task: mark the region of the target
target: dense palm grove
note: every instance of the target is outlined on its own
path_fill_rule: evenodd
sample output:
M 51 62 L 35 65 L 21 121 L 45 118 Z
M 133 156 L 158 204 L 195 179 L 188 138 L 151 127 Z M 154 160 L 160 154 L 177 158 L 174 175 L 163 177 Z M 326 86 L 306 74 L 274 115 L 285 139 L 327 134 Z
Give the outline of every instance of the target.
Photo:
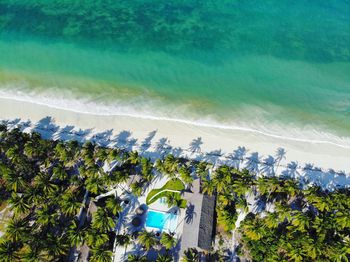
M 93 199 L 98 195 L 106 192 L 109 188 L 127 180 L 131 176 L 137 172 L 142 174 L 142 180 L 131 184 L 132 194 L 139 195 L 153 177 L 150 159 L 142 158 L 135 152 L 128 153 L 121 150 L 102 148 L 88 142 L 81 146 L 75 141 L 64 142 L 41 139 L 40 135 L 34 132 L 30 134 L 24 133 L 17 128 L 10 131 L 2 124 L 0 130 L 0 206 L 8 205 L 13 215 L 7 225 L 5 234 L 0 240 L 0 261 L 63 261 L 74 253 L 74 249 L 86 244 L 89 248 L 89 261 L 111 261 L 113 244 L 115 237 L 114 229 L 118 219 L 118 214 L 122 209 L 122 204 L 120 199 L 114 197 L 107 197 L 97 203 L 97 209 L 90 219 L 82 219 L 84 213 L 87 209 L 86 199 Z M 138 240 L 147 250 L 158 244 L 164 246 L 168 251 L 177 243 L 173 237 L 164 233 L 159 240 L 154 234 L 144 231 L 139 236 Z M 109 162 L 118 159 L 124 163 L 112 172 L 105 173 L 103 168 L 104 162 Z M 116 243 L 122 245 L 128 245 L 131 241 L 131 235 L 118 235 Z M 170 261 L 169 256 L 159 256 L 159 261 Z M 141 258 L 130 256 L 130 261 Z
M 217 194 L 218 228 L 222 228 L 224 232 L 231 233 L 235 228 L 238 213 L 243 213 L 245 217 L 237 231 L 239 239 L 238 254 L 249 260 L 258 261 L 349 261 L 350 255 L 350 189 L 339 189 L 332 192 L 323 191 L 319 186 L 311 186 L 304 189 L 295 181 L 287 178 L 265 177 L 255 178 L 246 171 L 241 172 L 223 165 L 216 170 L 210 180 L 203 180 L 203 191 L 212 194 Z M 253 201 L 258 210 L 250 210 L 248 201 Z
M 135 240 L 128 234 L 117 235 L 113 232 L 123 205 L 121 199 L 113 197 L 107 197 L 96 203 L 96 211 L 84 219 L 88 206 L 87 202 L 117 185 L 126 181 L 133 175 L 140 174 L 142 179 L 134 182 L 130 185 L 130 193 L 140 196 L 152 181 L 156 173 L 165 175 L 170 179 L 180 179 L 186 186 L 192 183 L 194 174 L 200 176 L 203 193 L 217 195 L 217 230 L 220 236 L 230 237 L 234 233 L 239 241 L 237 251 L 241 258 L 256 261 L 348 261 L 350 252 L 350 193 L 348 189 L 340 189 L 333 192 L 322 191 L 319 187 L 302 188 L 296 181 L 285 178 L 260 177 L 226 166 L 214 168 L 211 164 L 183 159 L 168 155 L 163 160 L 159 159 L 154 164 L 147 158 L 139 156 L 137 152 L 128 152 L 118 149 L 103 148 L 88 142 L 81 146 L 75 141 L 66 142 L 41 139 L 40 135 L 34 132 L 30 134 L 21 132 L 18 128 L 7 130 L 6 126 L 0 125 L 0 206 L 7 205 L 13 214 L 6 226 L 5 234 L 0 240 L 0 261 L 62 261 L 73 255 L 75 249 L 85 246 L 89 247 L 89 261 L 111 261 L 113 243 L 126 247 L 134 241 L 140 243 L 145 251 L 162 249 L 166 251 L 159 255 L 156 261 L 172 261 L 171 252 L 177 244 L 176 239 L 165 232 L 158 238 L 153 232 L 141 231 Z M 196 249 L 189 249 L 185 254 L 184 261 L 198 261 L 200 255 Z M 118 168 L 105 172 L 103 166 L 117 159 L 122 163 Z M 227 260 L 218 246 L 211 255 L 214 260 Z M 147 261 L 146 256 L 129 255 L 128 261 Z M 235 229 L 235 224 L 239 215 L 245 216 L 239 227 Z M 254 202 L 259 209 L 252 209 L 249 202 Z M 168 199 L 175 206 L 179 201 Z

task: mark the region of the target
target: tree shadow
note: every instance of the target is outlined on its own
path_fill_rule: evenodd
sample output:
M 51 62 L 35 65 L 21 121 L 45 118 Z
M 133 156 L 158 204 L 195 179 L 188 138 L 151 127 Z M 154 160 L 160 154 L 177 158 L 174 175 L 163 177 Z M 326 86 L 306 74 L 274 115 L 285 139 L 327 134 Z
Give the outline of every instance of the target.
M 250 172 L 255 173 L 253 174 L 258 174 L 259 170 L 259 167 L 260 161 L 258 152 L 253 152 L 248 158 L 247 156 L 247 161 L 246 166 L 245 168 Z
M 164 156 L 164 155 L 168 153 L 172 148 L 168 142 L 169 142 L 167 138 L 162 138 L 156 143 L 155 147 L 155 151 L 158 152 L 162 159 Z
M 57 126 L 54 122 L 53 118 L 49 116 L 43 118 L 36 123 L 33 129 L 33 131 L 35 131 L 41 134 L 42 137 L 47 139 L 52 138 L 53 134 L 57 132 L 59 130 L 59 126 Z
M 144 151 L 148 150 L 151 146 L 151 143 L 157 132 L 157 130 L 156 130 L 149 132 L 147 136 L 141 143 L 140 149 L 142 149 Z
M 9 127 L 7 128 L 12 129 L 16 127 L 20 124 L 21 119 L 19 118 L 14 118 L 16 119 L 8 120 L 4 120 L 4 123 Z
M 298 170 L 298 163 L 294 161 L 288 163 L 286 169 L 281 172 L 282 177 L 289 177 L 295 179 L 299 179 L 301 175 Z
M 19 127 L 21 131 L 25 131 L 25 129 L 29 128 L 31 126 L 32 122 L 29 120 L 25 121 L 21 121 L 18 125 L 18 127 Z
M 247 152 L 247 149 L 244 147 L 239 146 L 236 150 L 234 150 L 232 154 L 229 154 L 228 158 L 231 166 L 237 169 L 240 169 L 240 166 L 244 161 L 245 156 Z
M 189 146 L 189 151 L 192 153 L 201 153 L 201 146 L 203 143 L 202 138 L 200 137 L 197 138 L 192 140 Z
M 125 149 L 125 147 L 131 135 L 131 132 L 126 130 L 121 131 L 113 140 L 114 142 L 115 140 L 115 146 L 121 148 Z
M 261 163 L 262 166 L 260 170 L 263 173 L 267 176 L 273 176 L 275 175 L 275 171 L 274 166 L 276 162 L 275 158 L 273 158 L 270 154 L 268 157 L 264 159 Z
M 179 147 L 175 147 L 177 148 L 173 148 L 171 151 L 171 153 L 174 157 L 179 158 L 183 152 L 183 150 Z
M 82 130 L 84 129 L 79 129 L 78 131 L 74 130 L 73 129 L 72 134 L 78 142 L 83 143 L 87 141 L 87 137 L 92 131 L 92 129 L 88 129 Z
M 204 161 L 206 161 L 213 164 L 213 165 L 217 164 L 217 163 L 219 159 L 222 155 L 222 151 L 220 150 L 214 150 L 209 152 L 208 152 L 202 157 Z
M 320 168 L 307 164 L 303 169 L 304 177 L 307 182 L 317 186 L 319 186 L 325 189 L 332 191 L 339 188 L 349 185 L 350 181 L 350 177 L 345 174 L 345 172 L 341 171 L 340 172 L 336 172 L 332 169 L 330 169 L 326 171 L 322 171 Z
M 281 160 L 282 160 L 286 158 L 286 151 L 285 149 L 280 147 L 280 149 L 279 147 L 276 151 L 276 154 L 275 159 L 278 164 Z
M 110 142 L 111 144 L 111 138 L 113 134 L 113 129 L 110 129 L 103 132 L 97 133 L 92 136 L 91 141 L 96 143 L 97 144 L 101 146 L 107 146 Z
M 137 139 L 135 138 L 130 138 L 127 142 L 125 146 L 125 149 L 129 151 L 132 151 L 137 142 Z
M 196 212 L 195 211 L 195 207 L 194 205 L 190 203 L 191 204 L 187 205 L 185 216 L 185 222 L 188 224 L 192 223 L 195 216 L 197 216 Z
M 55 135 L 56 138 L 60 140 L 71 140 L 75 138 L 74 134 L 72 133 L 74 129 L 74 126 L 68 125 L 63 128 L 60 129 Z

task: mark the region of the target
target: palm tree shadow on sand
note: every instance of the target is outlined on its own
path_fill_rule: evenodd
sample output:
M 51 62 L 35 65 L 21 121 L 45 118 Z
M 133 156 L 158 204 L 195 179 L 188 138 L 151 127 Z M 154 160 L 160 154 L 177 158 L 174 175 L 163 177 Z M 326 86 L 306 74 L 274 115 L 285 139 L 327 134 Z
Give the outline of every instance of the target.
M 267 176 L 274 176 L 275 174 L 275 165 L 276 161 L 275 158 L 270 155 L 268 157 L 263 160 L 261 164 L 262 166 L 260 170 L 260 172 L 264 173 Z
M 91 138 L 90 141 L 100 146 L 106 147 L 107 146 L 110 144 L 112 135 L 113 135 L 113 129 L 109 129 L 111 130 L 106 130 L 106 131 L 94 134 Z
M 141 142 L 141 144 L 140 148 L 142 151 L 146 151 L 150 148 L 152 144 L 152 140 L 153 140 L 157 132 L 157 130 L 156 130 L 149 132 L 145 139 Z
M 59 130 L 59 126 L 56 125 L 52 117 L 48 116 L 48 117 L 43 118 L 36 123 L 33 129 L 33 131 L 35 131 L 41 133 L 42 137 L 48 139 L 52 139 L 54 134 Z M 44 132 L 39 132 L 42 131 Z
M 155 151 L 160 154 L 158 155 L 162 158 L 168 153 L 169 153 L 172 148 L 169 143 L 168 138 L 162 138 L 156 143 L 155 147 Z
M 269 156 L 261 162 L 258 152 L 253 152 L 250 156 L 246 157 L 247 151 L 244 147 L 239 147 L 231 154 L 223 156 L 221 150 L 216 150 L 205 153 L 201 152 L 202 139 L 199 137 L 193 140 L 190 144 L 189 149 L 183 150 L 180 148 L 172 148 L 167 138 L 162 138 L 156 143 L 152 143 L 157 131 L 153 130 L 141 143 L 144 148 L 142 154 L 147 155 L 153 159 L 158 158 L 163 158 L 166 154 L 171 153 L 177 157 L 181 157 L 185 151 L 194 152 L 198 153 L 189 157 L 195 160 L 206 161 L 215 165 L 227 164 L 232 167 L 239 169 L 245 168 L 255 175 L 262 171 L 266 175 L 279 175 L 283 177 L 288 177 L 296 179 L 305 184 L 314 184 L 330 190 L 335 189 L 341 186 L 345 186 L 350 184 L 350 176 L 343 171 L 325 170 L 315 167 L 311 164 L 307 164 L 303 167 L 299 166 L 297 162 L 291 162 L 287 164 L 281 164 L 282 160 L 285 159 L 286 151 L 282 148 L 278 148 L 275 157 Z M 18 118 L 13 120 L 2 120 L 0 122 L 6 125 L 10 130 L 16 128 L 26 132 L 33 131 L 39 133 L 44 139 L 63 140 L 77 140 L 80 144 L 89 140 L 101 146 L 118 147 L 127 150 L 133 150 L 136 144 L 137 140 L 131 137 L 131 132 L 125 130 L 119 133 L 116 137 L 112 138 L 113 129 L 109 130 L 91 136 L 93 129 L 75 129 L 76 127 L 67 125 L 63 127 L 56 125 L 53 118 L 49 116 L 39 120 L 36 124 L 29 121 L 25 122 Z M 145 151 L 155 144 L 154 151 Z M 279 173 L 278 168 L 284 168 Z
M 239 146 L 236 150 L 232 151 L 234 152 L 228 156 L 229 160 L 229 164 L 233 167 L 237 169 L 240 169 L 241 164 L 244 162 L 245 156 L 247 153 L 247 149 L 244 147 Z
M 131 132 L 126 130 L 124 130 L 120 132 L 113 140 L 115 142 L 115 146 L 121 148 L 125 149 L 125 145 L 127 144 L 128 140 L 131 136 Z
M 189 146 L 189 151 L 192 153 L 201 153 L 201 146 L 203 143 L 202 138 L 200 137 L 197 138 L 191 141 L 190 145 Z
M 258 152 L 254 152 L 248 157 L 247 158 L 247 162 L 245 168 L 250 172 L 255 174 L 256 176 L 259 172 L 259 168 L 260 160 Z

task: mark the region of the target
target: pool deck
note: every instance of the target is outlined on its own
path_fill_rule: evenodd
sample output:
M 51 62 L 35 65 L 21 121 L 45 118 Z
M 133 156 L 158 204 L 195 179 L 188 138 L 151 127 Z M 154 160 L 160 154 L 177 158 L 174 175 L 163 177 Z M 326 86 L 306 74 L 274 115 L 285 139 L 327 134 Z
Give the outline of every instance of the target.
M 202 250 L 209 250 L 210 248 L 213 236 L 212 234 L 213 226 L 213 215 L 215 208 L 215 198 L 204 195 L 200 193 L 200 180 L 197 178 L 194 182 L 190 192 L 184 192 L 182 196 L 187 202 L 187 207 L 184 209 L 174 208 L 176 207 L 169 208 L 165 202 L 161 198 L 148 206 L 148 211 L 163 212 L 172 212 L 177 211 L 177 219 L 176 223 L 175 236 L 178 240 L 177 253 L 174 258 L 177 262 L 183 255 L 185 250 L 192 247 Z M 137 207 L 142 205 L 146 205 L 146 197 L 151 190 L 162 187 L 169 179 L 166 177 L 157 177 L 145 192 L 143 192 L 142 196 L 135 198 L 136 203 L 128 210 L 125 219 L 131 221 Z M 126 257 L 126 254 L 138 254 L 141 249 L 136 242 L 128 247 L 126 251 L 124 247 L 115 247 L 114 254 L 114 262 L 124 261 Z M 116 234 L 120 234 L 128 230 L 128 228 L 124 222 Z M 159 229 L 152 227 L 148 227 L 145 225 L 146 230 L 155 232 L 163 231 Z M 165 232 L 170 232 L 167 230 L 162 230 Z

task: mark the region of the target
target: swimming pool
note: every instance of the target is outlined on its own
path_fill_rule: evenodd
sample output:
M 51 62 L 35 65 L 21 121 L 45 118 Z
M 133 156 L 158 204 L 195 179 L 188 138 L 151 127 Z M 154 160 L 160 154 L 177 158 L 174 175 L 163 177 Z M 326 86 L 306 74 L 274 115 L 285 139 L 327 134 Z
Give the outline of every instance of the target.
M 147 214 L 146 223 L 146 227 L 154 228 L 158 229 L 162 231 L 169 231 L 174 232 L 176 229 L 178 217 L 178 215 L 172 213 L 160 212 L 162 211 L 149 210 Z

